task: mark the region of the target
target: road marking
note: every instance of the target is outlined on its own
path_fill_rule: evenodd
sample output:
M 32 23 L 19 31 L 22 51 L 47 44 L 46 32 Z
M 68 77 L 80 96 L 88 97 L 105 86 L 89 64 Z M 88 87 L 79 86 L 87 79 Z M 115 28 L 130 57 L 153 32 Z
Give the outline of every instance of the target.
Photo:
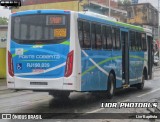
M 37 103 L 40 103 L 45 102 L 51 99 L 52 98 L 47 97 L 49 96 L 44 96 L 46 97 L 42 97 L 41 99 L 36 100 L 36 99 L 33 101 L 25 101 L 19 102 L 21 103 L 16 106 L 14 105 L 16 104 L 12 104 L 8 106 L 7 105 L 5 106 L 0 106 L 0 110 L 1 114 L 3 110 L 4 111 L 6 112 L 7 111 L 11 111 L 16 110 L 20 108 L 21 108 L 21 110 L 25 108 L 26 108 L 27 105 L 32 105 L 30 106 L 37 105 Z
M 86 114 L 95 113 L 105 109 L 106 108 L 101 108 L 91 111 L 84 113 Z
M 84 115 L 92 113 L 95 113 L 105 109 L 106 108 L 98 108 L 100 109 L 96 109 L 92 111 L 86 112 Z M 125 99 L 127 100 L 120 101 L 120 103 L 123 102 L 127 102 L 131 100 L 129 99 Z M 117 103 L 119 103 L 118 101 Z
M 131 99 L 127 99 L 123 101 L 120 102 L 129 102 L 130 100 Z
M 149 94 L 153 93 L 160 90 L 160 88 L 158 89 L 156 89 L 147 93 L 137 96 L 138 97 L 142 97 Z

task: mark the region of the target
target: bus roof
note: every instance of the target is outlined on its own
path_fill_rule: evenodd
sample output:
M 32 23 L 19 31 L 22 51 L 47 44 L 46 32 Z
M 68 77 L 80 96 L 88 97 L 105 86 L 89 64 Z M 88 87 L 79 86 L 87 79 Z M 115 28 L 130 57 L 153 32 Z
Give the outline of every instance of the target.
M 68 14 L 72 11 L 67 10 L 63 10 L 53 9 L 39 9 L 35 10 L 32 10 L 20 11 L 12 14 L 11 16 L 18 16 L 23 15 L 36 14 L 50 14 L 54 13 L 59 14 Z

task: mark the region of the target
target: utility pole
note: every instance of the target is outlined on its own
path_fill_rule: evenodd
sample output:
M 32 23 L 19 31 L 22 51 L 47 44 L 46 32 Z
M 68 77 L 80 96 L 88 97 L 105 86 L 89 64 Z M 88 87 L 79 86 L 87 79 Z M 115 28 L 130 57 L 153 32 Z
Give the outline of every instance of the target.
M 111 13 L 110 4 L 110 0 L 109 1 L 109 18 Z
M 159 57 L 160 59 L 160 45 L 159 34 L 160 30 L 159 32 L 159 20 L 160 22 L 159 15 L 159 0 L 158 1 L 158 45 Z
M 78 0 L 78 13 L 79 11 L 79 6 L 82 1 L 83 0 Z

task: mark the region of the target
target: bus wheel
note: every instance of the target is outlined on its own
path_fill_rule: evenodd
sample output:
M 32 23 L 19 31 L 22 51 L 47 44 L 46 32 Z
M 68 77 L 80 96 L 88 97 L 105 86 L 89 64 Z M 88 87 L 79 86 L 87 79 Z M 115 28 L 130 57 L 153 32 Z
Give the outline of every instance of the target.
M 110 100 L 114 95 L 115 89 L 115 79 L 113 74 L 111 73 L 108 78 L 108 85 L 107 96 Z
M 54 98 L 59 99 L 67 99 L 69 97 L 70 93 L 71 92 L 65 91 L 53 91 L 48 93 L 50 94 L 48 95 L 52 95 Z
M 142 90 L 144 87 L 144 83 L 145 81 L 144 76 L 143 74 L 141 83 L 137 84 L 136 88 L 137 86 L 137 89 Z

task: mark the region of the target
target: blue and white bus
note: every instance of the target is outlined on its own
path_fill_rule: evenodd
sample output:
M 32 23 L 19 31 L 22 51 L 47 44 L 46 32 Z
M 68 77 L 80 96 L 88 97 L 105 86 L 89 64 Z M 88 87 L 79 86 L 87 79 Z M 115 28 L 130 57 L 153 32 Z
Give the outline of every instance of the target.
M 141 27 L 120 22 L 102 15 L 96 14 L 89 12 L 78 12 L 62 10 L 31 10 L 21 12 L 13 13 L 10 18 L 9 24 L 7 52 L 8 65 L 7 66 L 7 82 L 8 88 L 15 89 L 25 89 L 37 91 L 44 91 L 48 92 L 55 97 L 68 97 L 70 93 L 74 91 L 83 92 L 96 92 L 101 91 L 106 92 L 109 98 L 113 97 L 114 91 L 118 88 L 127 88 L 133 86 L 143 90 L 144 81 L 152 77 L 152 64 L 153 60 L 152 41 L 152 32 Z

